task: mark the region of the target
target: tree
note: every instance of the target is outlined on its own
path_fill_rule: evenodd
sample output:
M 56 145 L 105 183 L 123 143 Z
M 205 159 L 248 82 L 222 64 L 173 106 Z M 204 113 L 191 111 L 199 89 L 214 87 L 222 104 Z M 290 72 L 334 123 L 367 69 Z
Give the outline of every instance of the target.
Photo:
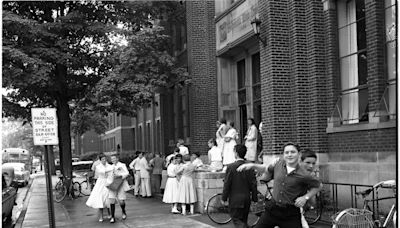
M 139 107 L 151 101 L 153 86 L 162 86 L 173 81 L 169 78 L 178 78 L 184 71 L 175 67 L 173 59 L 166 53 L 162 54 L 159 59 L 155 58 L 150 62 L 147 57 L 136 55 L 137 61 L 142 62 L 141 69 L 138 74 L 128 75 L 137 69 L 131 69 L 134 58 L 124 61 L 119 53 L 130 54 L 129 47 L 121 47 L 121 39 L 128 39 L 134 48 L 135 37 L 141 34 L 152 34 L 161 40 L 164 46 L 166 38 L 160 35 L 161 30 L 154 31 L 150 29 L 154 23 L 151 16 L 166 15 L 173 15 L 174 10 L 180 6 L 177 2 L 110 2 L 88 1 L 42 2 L 3 2 L 3 86 L 10 90 L 7 96 L 3 96 L 3 116 L 9 116 L 20 117 L 29 119 L 31 107 L 56 107 L 57 111 L 61 168 L 64 175 L 72 176 L 71 157 L 71 115 L 78 117 L 77 125 L 80 125 L 79 120 L 85 120 L 84 116 L 109 111 L 114 111 L 122 113 L 126 111 L 121 105 L 131 104 L 129 107 Z M 85 131 L 88 126 L 78 126 L 77 131 Z M 118 88 L 118 93 L 113 93 L 107 88 Z M 145 75 L 143 69 L 148 69 L 152 72 Z M 168 49 L 163 46 L 156 46 L 164 50 Z M 148 40 L 141 45 L 147 42 L 158 43 Z

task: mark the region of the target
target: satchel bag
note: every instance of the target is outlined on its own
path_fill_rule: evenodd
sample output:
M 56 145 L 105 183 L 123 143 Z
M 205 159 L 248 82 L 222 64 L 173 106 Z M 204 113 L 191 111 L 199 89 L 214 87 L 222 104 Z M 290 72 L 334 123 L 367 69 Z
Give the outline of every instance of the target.
M 125 179 L 121 179 L 123 178 L 119 176 L 120 177 L 114 177 L 112 183 L 111 183 L 107 186 L 106 187 L 112 191 L 117 191 L 121 186 L 124 180 Z

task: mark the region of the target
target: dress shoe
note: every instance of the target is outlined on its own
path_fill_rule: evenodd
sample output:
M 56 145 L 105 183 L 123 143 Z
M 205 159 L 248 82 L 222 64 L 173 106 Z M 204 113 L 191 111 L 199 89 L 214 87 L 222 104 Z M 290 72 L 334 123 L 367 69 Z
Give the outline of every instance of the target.
M 126 214 L 123 214 L 122 217 L 123 221 L 124 220 L 127 218 Z
M 110 221 L 110 223 L 115 223 L 115 219 L 113 218 L 111 218 Z

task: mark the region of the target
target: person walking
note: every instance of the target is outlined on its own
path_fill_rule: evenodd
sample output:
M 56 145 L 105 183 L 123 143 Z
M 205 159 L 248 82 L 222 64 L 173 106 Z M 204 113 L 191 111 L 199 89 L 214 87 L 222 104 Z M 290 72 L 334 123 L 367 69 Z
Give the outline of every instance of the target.
M 112 178 L 108 179 L 108 183 L 112 183 L 114 178 L 120 178 L 124 179 L 120 187 L 116 191 L 110 190 L 109 193 L 109 197 L 111 213 L 111 217 L 110 222 L 113 223 L 115 222 L 115 205 L 117 201 L 120 205 L 122 212 L 122 218 L 124 221 L 127 217 L 125 209 L 126 191 L 130 190 L 128 183 L 126 179 L 129 174 L 128 170 L 125 164 L 120 162 L 119 163 L 119 159 L 118 155 L 115 154 L 111 156 L 111 161 L 113 165 L 113 173 Z
M 300 208 L 304 206 L 307 201 L 318 193 L 322 187 L 322 185 L 320 181 L 313 177 L 299 165 L 300 149 L 298 145 L 288 141 L 283 147 L 283 159 L 279 159 L 276 163 L 269 166 L 268 167 L 262 164 L 249 163 L 241 165 L 236 170 L 240 172 L 247 170 L 254 169 L 261 173 L 265 173 L 274 179 L 274 183 L 272 195 L 272 199 L 266 202 L 265 210 L 255 228 L 273 228 L 278 225 L 281 228 L 302 228 Z
M 86 205 L 89 207 L 98 209 L 99 221 L 99 222 L 103 222 L 103 209 L 108 207 L 108 200 L 109 190 L 106 186 L 106 184 L 108 176 L 112 175 L 113 167 L 107 163 L 107 160 L 105 155 L 104 154 L 100 154 L 99 156 L 98 154 L 99 161 L 100 161 L 98 165 L 96 165 L 94 170 L 97 178 L 97 180 L 94 187 L 93 188 L 87 201 L 86 200 Z
M 222 197 L 223 204 L 226 204 L 226 200 L 230 202 L 228 204 L 230 212 L 230 216 L 232 217 L 233 223 L 236 228 L 247 228 L 248 226 L 247 222 L 251 201 L 257 202 L 257 184 L 255 174 L 253 170 L 247 170 L 242 172 L 238 172 L 237 169 L 240 166 L 245 163 L 244 158 L 246 154 L 246 147 L 241 144 L 234 146 L 234 152 L 236 160 L 234 163 L 228 165 L 227 168 L 224 180 L 223 192 Z
M 182 208 L 182 215 L 186 215 L 186 205 L 189 204 L 190 206 L 190 214 L 194 215 L 194 204 L 197 200 L 196 191 L 193 180 L 194 172 L 196 168 L 196 166 L 190 161 L 190 157 L 189 155 L 185 155 L 184 157 L 183 155 L 183 160 L 184 164 L 180 167 L 177 173 L 177 174 L 182 176 L 179 181 L 178 190 L 179 194 L 178 203 L 180 203 Z
M 227 124 L 229 128 L 229 129 L 225 135 L 224 138 L 225 142 L 224 144 L 222 156 L 223 156 L 223 165 L 225 166 L 234 162 L 235 162 L 234 148 L 237 143 L 236 142 L 237 138 L 238 140 L 238 134 L 234 127 L 234 122 L 232 121 L 228 121 Z
M 246 149 L 247 147 L 247 152 L 245 158 L 248 161 L 255 162 L 257 158 L 257 136 L 258 134 L 256 125 L 255 127 L 255 122 L 253 118 L 248 118 L 248 128 L 246 136 L 244 137 L 245 143 Z
M 150 171 L 151 169 L 149 165 L 148 164 L 146 157 L 144 156 L 144 152 L 140 152 L 138 155 L 139 160 L 138 160 L 140 172 L 140 185 L 141 193 L 142 197 L 146 198 L 152 196 L 151 192 L 150 177 Z
M 208 152 L 208 159 L 210 162 L 210 169 L 213 170 L 220 170 L 223 168 L 222 159 L 222 152 L 218 146 L 217 148 L 217 143 L 215 139 L 213 138 L 208 141 L 208 146 L 210 149 Z
M 155 193 L 160 193 L 160 189 L 162 176 L 163 164 L 164 162 L 159 153 L 156 153 L 154 158 L 150 160 L 150 165 L 153 169 L 152 172 L 152 176 L 151 180 L 152 184 L 152 191 Z
M 140 159 L 138 155 L 142 153 L 140 151 L 136 151 L 136 153 L 135 153 L 137 157 L 129 164 L 129 167 L 132 171 L 133 169 L 134 177 L 134 195 L 138 198 L 141 193 L 140 189 L 141 190 L 140 186 L 141 186 L 140 166 L 139 161 Z

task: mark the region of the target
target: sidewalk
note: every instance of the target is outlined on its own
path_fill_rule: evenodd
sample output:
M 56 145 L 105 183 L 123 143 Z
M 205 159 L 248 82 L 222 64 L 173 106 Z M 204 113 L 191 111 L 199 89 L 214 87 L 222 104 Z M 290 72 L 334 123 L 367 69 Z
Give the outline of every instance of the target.
M 126 208 L 128 217 L 126 220 L 122 220 L 120 207 L 116 204 L 116 223 L 111 224 L 106 220 L 102 223 L 98 222 L 97 210 L 87 207 L 85 203 L 88 197 L 82 197 L 72 200 L 68 197 L 60 203 L 54 202 L 54 209 L 55 213 L 56 227 L 70 228 L 91 227 L 96 227 L 139 228 L 144 227 L 148 228 L 157 227 L 177 228 L 181 227 L 200 228 L 204 228 L 219 227 L 224 228 L 233 227 L 232 223 L 221 225 L 214 224 L 207 216 L 198 214 L 190 216 L 175 215 L 170 213 L 170 205 L 162 203 L 159 197 L 150 198 L 146 199 L 142 198 L 136 198 L 131 194 L 127 194 Z M 39 176 L 34 179 L 31 187 L 26 198 L 25 206 L 27 205 L 25 216 L 20 224 L 16 224 L 16 228 L 34 228 L 49 227 L 47 203 L 46 183 L 44 176 Z M 331 225 L 318 223 L 309 227 L 314 228 L 327 228 Z M 53 187 L 58 180 L 54 175 L 52 179 Z
M 170 206 L 163 203 L 157 198 L 148 198 L 150 199 L 137 198 L 130 194 L 127 194 L 126 208 L 128 217 L 126 220 L 122 220 L 120 207 L 116 205 L 116 223 L 110 224 L 107 220 L 100 224 L 98 221 L 97 210 L 87 207 L 85 203 L 88 197 L 80 197 L 74 200 L 67 198 L 60 203 L 54 203 L 56 227 L 69 227 L 73 228 L 86 227 L 129 227 L 133 228 L 140 227 L 179 227 L 202 228 L 214 227 L 209 225 L 202 223 L 181 215 L 174 215 L 169 213 Z M 44 176 L 36 178 L 33 182 L 27 200 L 29 200 L 26 213 L 21 227 L 28 228 L 32 228 L 49 227 L 48 216 L 47 201 L 46 184 Z M 53 186 L 58 179 L 53 175 Z

